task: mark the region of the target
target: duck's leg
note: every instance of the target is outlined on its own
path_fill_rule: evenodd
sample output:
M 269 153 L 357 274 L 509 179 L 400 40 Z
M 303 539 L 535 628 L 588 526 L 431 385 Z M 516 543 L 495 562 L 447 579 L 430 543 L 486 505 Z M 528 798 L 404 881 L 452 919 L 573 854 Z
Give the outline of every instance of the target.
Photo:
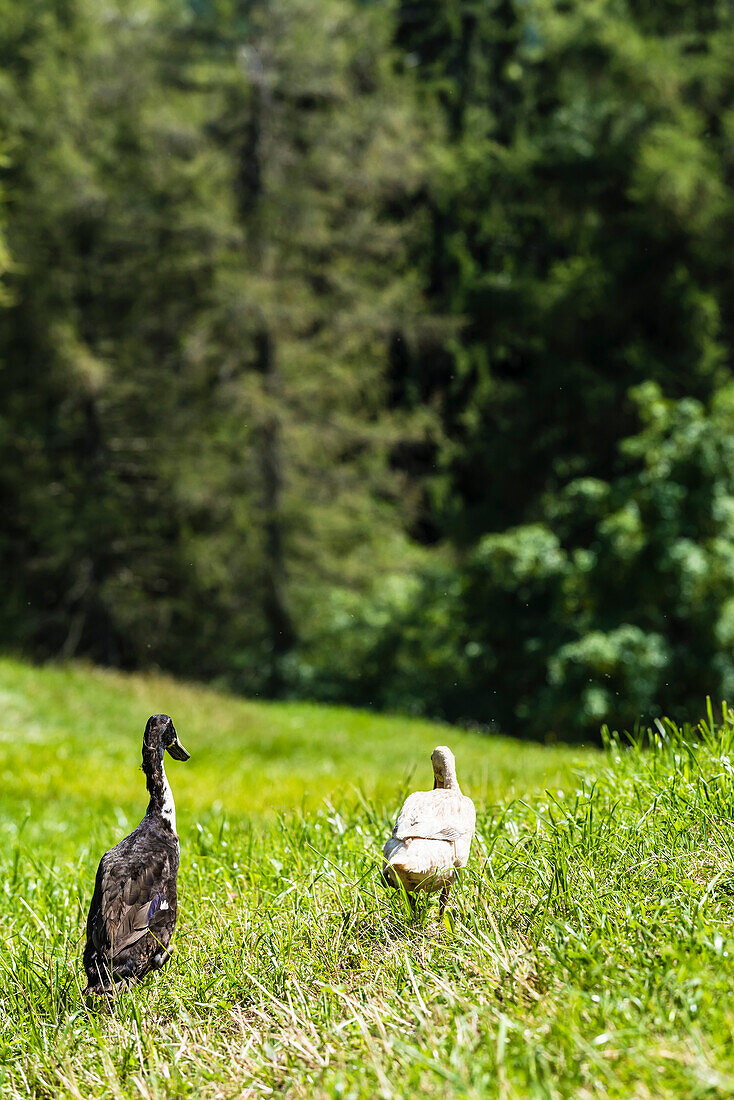
M 440 895 L 439 921 L 442 921 L 449 897 L 451 887 L 449 883 L 442 887 Z

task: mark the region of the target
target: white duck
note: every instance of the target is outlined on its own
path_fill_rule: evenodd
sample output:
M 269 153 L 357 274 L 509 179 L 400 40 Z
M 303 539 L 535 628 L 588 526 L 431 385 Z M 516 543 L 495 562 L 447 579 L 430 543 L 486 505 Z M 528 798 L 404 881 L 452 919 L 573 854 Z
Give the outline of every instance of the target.
M 431 756 L 434 774 L 434 790 L 412 793 L 403 804 L 392 832 L 383 849 L 385 860 L 382 873 L 386 882 L 396 888 L 402 883 L 409 896 L 418 891 L 434 892 L 440 890 L 440 916 L 445 909 L 451 885 L 468 860 L 475 829 L 476 813 L 472 800 L 461 792 L 456 775 L 455 757 L 449 748 L 441 746 L 435 748 Z

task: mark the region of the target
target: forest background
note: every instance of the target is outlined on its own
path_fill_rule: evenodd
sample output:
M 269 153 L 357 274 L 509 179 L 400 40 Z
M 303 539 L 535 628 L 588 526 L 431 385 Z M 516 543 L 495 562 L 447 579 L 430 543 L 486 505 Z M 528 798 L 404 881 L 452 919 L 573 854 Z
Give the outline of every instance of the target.
M 734 700 L 734 10 L 728 0 L 152 0 L 0 0 L 0 508 L 0 636 L 4 647 L 37 659 L 81 657 L 124 668 L 156 667 L 251 694 L 332 700 L 427 714 L 527 737 L 574 739 L 593 737 L 603 721 L 626 727 L 662 711 L 696 719 L 706 693 Z

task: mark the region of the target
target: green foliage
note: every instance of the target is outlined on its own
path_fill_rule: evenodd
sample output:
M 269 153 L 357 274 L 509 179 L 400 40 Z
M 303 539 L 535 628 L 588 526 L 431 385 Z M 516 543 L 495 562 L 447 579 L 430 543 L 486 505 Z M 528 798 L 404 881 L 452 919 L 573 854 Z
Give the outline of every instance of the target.
M 720 70 L 720 51 L 731 45 L 731 26 L 724 9 L 715 9 L 712 28 L 694 39 L 685 10 L 676 8 L 664 30 L 649 30 L 633 4 L 602 3 L 405 5 L 404 33 L 445 107 L 450 139 L 437 150 L 430 201 L 434 232 L 441 240 L 441 267 L 430 274 L 433 305 L 464 318 L 464 329 L 438 372 L 418 354 L 405 370 L 434 377 L 449 439 L 438 455 L 442 471 L 433 488 L 441 529 L 465 546 L 486 532 L 535 521 L 540 495 L 560 491 L 572 477 L 613 477 L 618 444 L 634 427 L 633 409 L 625 397 L 630 387 L 653 379 L 668 396 L 707 398 L 722 379 L 732 337 L 731 268 L 725 257 L 734 208 L 726 183 L 731 148 L 712 118 L 730 116 L 733 86 Z
M 40 4 L 14 13 L 0 32 L 0 55 L 7 64 L 0 92 L 9 132 L 8 239 L 14 257 L 10 305 L 0 316 L 4 421 L 0 455 L 0 493 L 9 523 L 0 543 L 1 571 L 14 579 L 0 597 L 0 622 L 5 638 L 42 655 L 83 653 L 106 663 L 184 668 L 256 689 L 277 687 L 274 665 L 317 622 L 323 590 L 337 583 L 357 590 L 369 588 L 379 567 L 411 559 L 397 507 L 403 478 L 389 466 L 390 449 L 415 433 L 410 416 L 391 417 L 384 409 L 381 371 L 395 318 L 410 313 L 416 292 L 405 270 L 404 243 L 411 217 L 386 216 L 418 186 L 420 124 L 406 85 L 398 85 L 390 47 L 390 13 L 343 2 L 249 4 L 246 26 L 216 6 L 198 15 L 175 0 L 148 5 L 132 1 L 113 6 Z
M 426 471 L 436 529 L 456 550 L 454 563 L 425 575 L 408 609 L 398 608 L 373 652 L 387 665 L 369 684 L 382 700 L 536 736 L 589 736 L 603 719 L 629 725 L 667 708 L 696 717 L 704 690 L 727 691 L 731 656 L 722 646 L 731 580 L 730 350 L 734 331 L 728 251 L 734 208 L 726 181 L 731 165 L 730 145 L 716 119 L 731 118 L 734 86 L 720 63 L 733 38 L 726 9 L 712 4 L 700 21 L 677 7 L 660 23 L 644 7 L 626 3 L 474 4 L 402 4 L 401 35 L 445 115 L 446 135 L 432 151 L 435 161 L 426 202 L 432 229 L 425 280 L 432 307 L 462 318 L 462 329 L 444 346 L 442 359 L 418 346 L 401 364 L 400 392 L 411 396 L 426 379 L 444 425 L 432 457 L 439 472 Z M 361 658 L 359 643 L 347 673 L 353 691 Z
M 358 692 L 364 668 L 371 677 L 366 691 L 389 706 L 423 710 L 466 721 L 474 719 L 523 736 L 580 738 L 614 714 L 631 727 L 674 703 L 693 720 L 701 711 L 701 676 L 706 675 L 726 691 L 733 685 L 734 667 L 727 643 L 731 636 L 731 587 L 734 502 L 734 388 L 722 387 L 708 408 L 693 399 L 666 400 L 653 382 L 633 392 L 642 422 L 639 433 L 621 441 L 616 480 L 574 479 L 559 493 L 545 495 L 539 522 L 484 536 L 459 564 L 432 573 L 400 600 L 382 600 L 383 627 L 370 637 L 370 616 L 345 623 L 339 650 L 353 692 Z
M 613 0 L 420 0 L 116 0 L 112 3 L 0 0 L 1 214 L 0 401 L 1 631 L 9 646 L 43 657 L 80 655 L 122 667 L 159 666 L 269 696 L 304 695 L 399 707 L 542 737 L 595 737 L 601 719 L 629 725 L 664 708 L 693 718 L 706 691 L 729 692 L 732 679 L 731 383 L 734 88 L 730 7 Z

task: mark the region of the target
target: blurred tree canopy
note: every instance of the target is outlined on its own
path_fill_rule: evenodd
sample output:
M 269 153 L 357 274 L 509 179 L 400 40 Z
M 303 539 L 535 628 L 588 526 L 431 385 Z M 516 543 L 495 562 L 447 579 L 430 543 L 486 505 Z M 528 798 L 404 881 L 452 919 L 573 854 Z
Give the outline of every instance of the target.
M 271 695 L 296 694 L 419 711 L 535 737 L 588 738 L 604 721 L 626 726 L 666 708 L 695 717 L 705 695 L 734 692 L 734 252 L 734 14 L 729 0 L 688 5 L 630 0 L 260 0 L 0 0 L 0 503 L 0 626 L 6 644 L 40 657 L 79 655 L 125 667 L 150 665 Z

